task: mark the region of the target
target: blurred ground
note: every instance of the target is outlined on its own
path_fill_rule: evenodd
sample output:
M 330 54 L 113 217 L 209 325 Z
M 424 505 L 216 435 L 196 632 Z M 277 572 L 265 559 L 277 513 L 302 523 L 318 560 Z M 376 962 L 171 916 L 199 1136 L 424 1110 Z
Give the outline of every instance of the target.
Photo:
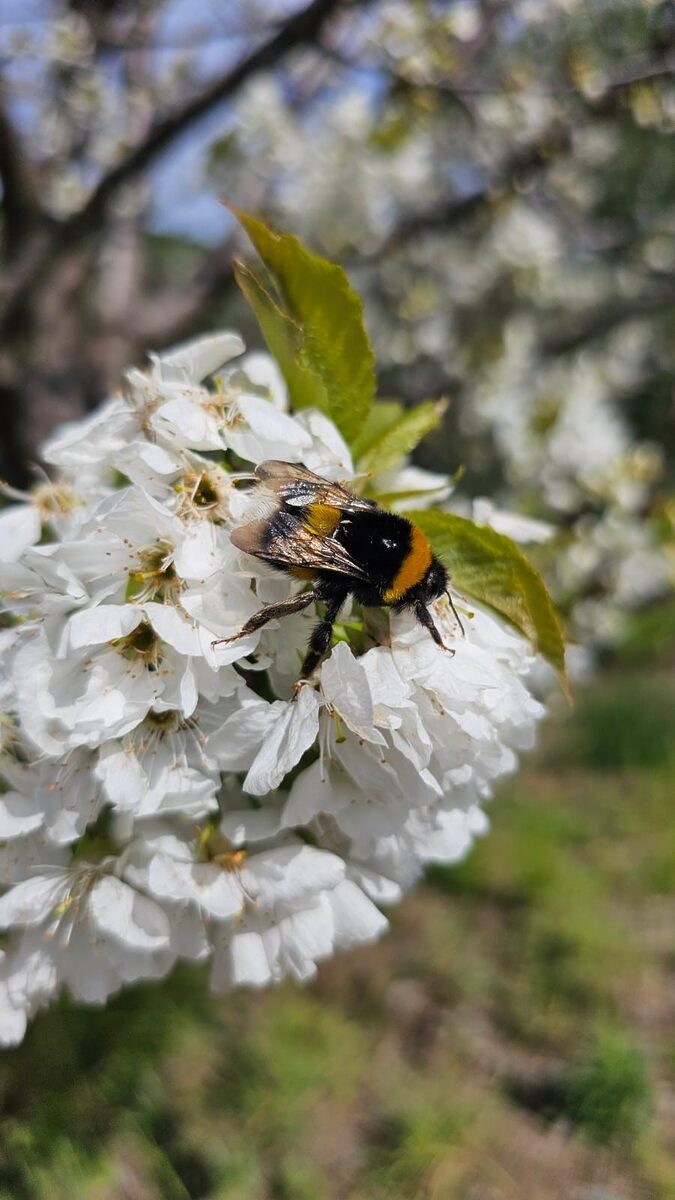
M 322 970 L 317 983 L 306 991 L 288 987 L 270 994 L 210 998 L 199 971 L 180 971 L 167 985 L 126 991 L 102 1013 L 63 1004 L 35 1021 L 23 1046 L 0 1060 L 0 1197 L 4 1200 L 550 1200 L 664 1200 L 675 1195 L 675 956 L 675 838 L 672 810 L 675 759 L 673 649 L 663 649 L 662 629 L 672 627 L 673 611 L 665 608 L 647 618 L 618 659 L 584 695 L 566 721 L 551 723 L 542 749 L 492 809 L 493 830 L 461 868 L 435 870 L 426 886 L 392 914 L 393 933 L 378 946 L 340 957 Z

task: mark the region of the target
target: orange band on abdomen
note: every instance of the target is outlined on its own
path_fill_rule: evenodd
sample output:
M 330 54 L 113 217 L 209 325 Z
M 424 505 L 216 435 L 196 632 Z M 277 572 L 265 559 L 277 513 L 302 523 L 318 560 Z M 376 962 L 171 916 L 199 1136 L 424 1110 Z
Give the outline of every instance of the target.
M 432 562 L 432 552 L 427 538 L 417 527 L 412 526 L 411 546 L 390 586 L 383 594 L 383 602 L 392 603 L 398 600 L 411 588 L 421 581 Z

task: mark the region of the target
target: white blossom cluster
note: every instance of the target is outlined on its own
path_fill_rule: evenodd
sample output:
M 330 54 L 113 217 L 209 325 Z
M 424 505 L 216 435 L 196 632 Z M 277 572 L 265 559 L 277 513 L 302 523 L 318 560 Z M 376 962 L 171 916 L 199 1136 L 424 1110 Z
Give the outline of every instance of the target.
M 164 976 L 178 959 L 210 960 L 212 987 L 262 986 L 289 975 L 303 981 L 335 950 L 379 937 L 387 923 L 382 910 L 416 882 L 427 863 L 457 861 L 487 824 L 482 809 L 496 780 L 515 769 L 517 752 L 531 746 L 543 709 L 524 682 L 533 659 L 526 643 L 494 618 L 460 603 L 466 633 L 462 636 L 445 597 L 434 604 L 434 618 L 455 655 L 444 653 L 408 614 L 390 614 L 386 627 L 356 611 L 343 615 L 333 650 L 307 685 L 294 690 L 313 615 L 301 612 L 240 640 L 214 646 L 214 640 L 234 634 L 263 602 L 278 600 L 300 585 L 232 547 L 228 532 L 246 508 L 246 490 L 233 467 L 273 457 L 300 463 L 327 477 L 349 479 L 353 470 L 349 449 L 328 417 L 310 409 L 290 415 L 283 383 L 272 359 L 245 351 L 237 334 L 213 334 L 153 360 L 150 371 L 129 370 L 125 390 L 92 416 L 58 432 L 44 452 L 59 473 L 0 515 L 4 629 L 0 633 L 2 724 L 0 819 L 0 1042 L 19 1042 L 29 1017 L 65 987 L 78 1000 L 98 1004 L 126 983 Z
M 559 539 L 549 572 L 549 583 L 558 600 L 573 611 L 575 633 L 588 644 L 609 644 L 620 636 L 626 613 L 671 590 L 675 581 L 675 565 L 655 522 L 644 516 L 663 471 L 663 455 L 657 443 L 635 441 L 615 402 L 616 394 L 640 382 L 640 361 L 648 331 L 637 328 L 614 339 L 612 358 L 588 351 L 566 362 L 542 363 L 538 357 L 534 325 L 527 318 L 515 318 L 506 326 L 503 355 L 482 373 L 463 418 L 468 434 L 489 428 L 505 467 L 513 494 L 535 493 L 550 512 L 560 514 L 570 526 L 570 537 Z

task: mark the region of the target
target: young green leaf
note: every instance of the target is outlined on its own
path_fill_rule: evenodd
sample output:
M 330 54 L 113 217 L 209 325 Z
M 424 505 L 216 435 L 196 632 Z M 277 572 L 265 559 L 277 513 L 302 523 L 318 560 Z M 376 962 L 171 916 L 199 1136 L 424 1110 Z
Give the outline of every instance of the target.
M 270 350 L 276 357 L 281 346 L 282 354 L 278 361 L 287 383 L 294 407 L 318 406 L 329 415 L 350 443 L 355 439 L 368 415 L 375 391 L 375 369 L 374 356 L 364 327 L 362 301 L 352 289 L 343 268 L 309 252 L 294 235 L 276 233 L 260 220 L 248 214 L 234 210 L 262 259 L 278 292 L 278 301 L 271 296 L 251 271 L 247 274 L 244 294 L 251 300 Z M 282 318 L 297 330 L 299 339 L 295 344 Z
M 490 528 L 453 514 L 433 511 L 408 511 L 405 515 L 417 525 L 428 537 L 434 551 L 446 566 L 454 586 L 498 612 L 529 637 L 536 649 L 556 668 L 568 697 L 570 693 L 565 667 L 565 649 L 562 627 L 551 598 L 541 578 L 512 540 Z
M 277 362 L 286 381 L 295 408 L 315 407 L 328 412 L 325 389 L 319 375 L 300 363 L 300 351 L 302 343 L 302 332 L 299 326 L 279 307 L 274 298 L 265 288 L 258 276 L 247 266 L 235 260 L 234 269 L 235 278 L 244 296 L 253 310 L 269 350 Z
M 444 402 L 429 402 L 419 404 L 403 413 L 394 423 L 385 428 L 372 440 L 370 445 L 357 459 L 357 469 L 361 472 L 382 472 L 393 466 L 414 449 L 427 434 L 439 426 L 446 406 Z M 379 408 L 376 403 L 373 410 Z
M 401 402 L 391 399 L 379 399 L 374 402 L 351 447 L 355 462 L 359 460 L 375 443 L 386 432 L 396 425 L 404 412 L 404 408 Z

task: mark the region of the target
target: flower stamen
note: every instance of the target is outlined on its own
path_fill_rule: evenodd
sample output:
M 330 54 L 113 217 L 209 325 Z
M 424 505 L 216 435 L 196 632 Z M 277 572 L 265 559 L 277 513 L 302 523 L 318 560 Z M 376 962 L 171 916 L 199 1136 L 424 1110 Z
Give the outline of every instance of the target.
M 161 641 L 148 621 L 144 620 L 128 635 L 111 640 L 110 645 L 125 658 L 131 661 L 141 661 L 149 671 L 157 671 L 162 659 Z
M 166 540 L 158 538 L 154 545 L 141 551 L 138 555 L 138 569 L 130 572 L 126 592 L 126 599 L 131 602 L 142 603 L 153 601 L 168 603 L 176 603 L 183 585 L 177 574 L 173 560 L 174 549 Z

